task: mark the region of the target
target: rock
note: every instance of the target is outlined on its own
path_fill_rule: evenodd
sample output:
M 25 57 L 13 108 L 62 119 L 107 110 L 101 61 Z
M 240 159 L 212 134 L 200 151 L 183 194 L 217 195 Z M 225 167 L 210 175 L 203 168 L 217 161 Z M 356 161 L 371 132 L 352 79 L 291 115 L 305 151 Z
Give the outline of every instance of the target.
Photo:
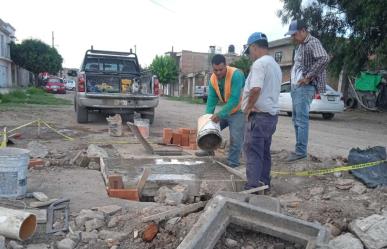
M 34 198 L 42 202 L 46 201 L 50 200 L 49 199 L 46 194 L 45 194 L 42 192 L 33 192 L 32 194 Z
M 107 152 L 102 148 L 96 145 L 92 144 L 90 144 L 87 150 L 87 157 L 90 158 L 97 158 L 101 157 L 103 158 L 107 158 L 108 156 Z
M 92 170 L 100 170 L 100 164 L 94 161 L 90 161 L 88 165 L 88 168 Z
M 108 223 L 108 228 L 112 228 L 117 226 L 121 219 L 119 216 L 113 216 Z
M 166 192 L 166 197 L 164 203 L 168 205 L 176 206 L 182 203 L 183 203 L 185 197 L 184 193 L 180 192 L 168 192 L 167 194 Z
M 289 193 L 291 194 L 287 194 L 279 196 L 278 199 L 280 200 L 281 204 L 282 205 L 291 208 L 298 208 L 303 200 L 296 196 L 296 193 Z
M 95 219 L 104 220 L 105 217 L 104 216 L 103 212 L 98 211 L 94 211 L 86 209 L 82 209 L 80 213 L 75 219 L 75 224 L 79 227 L 83 227 L 81 226 L 85 225 L 85 222 L 91 220 L 91 219 Z
M 49 245 L 42 243 L 38 244 L 33 244 L 27 245 L 27 249 L 49 249 L 50 247 Z
M 166 230 L 170 232 L 172 232 L 174 230 L 175 226 L 181 219 L 181 217 L 176 217 L 171 219 L 170 219 L 166 222 L 165 229 Z
M 334 225 L 330 223 L 325 224 L 326 228 L 327 227 L 330 232 L 330 234 L 334 237 L 338 237 L 336 236 L 340 235 L 341 231 L 339 228 Z
M 340 189 L 341 190 L 348 190 L 352 188 L 355 182 L 354 180 L 350 179 L 338 179 L 335 184 L 336 188 Z
M 60 249 L 73 249 L 75 247 L 76 243 L 72 240 L 68 238 L 66 238 L 58 242 L 57 243 L 57 248 Z
M 109 246 L 108 246 L 106 241 L 98 239 L 99 240 L 91 240 L 89 243 L 87 248 L 98 249 L 109 249 Z
M 134 230 L 133 235 L 133 236 L 134 239 L 138 238 L 139 233 L 138 230 Z
M 0 235 L 0 249 L 5 249 L 6 248 L 5 245 L 5 237 Z
M 28 143 L 27 148 L 29 150 L 29 154 L 31 158 L 45 158 L 48 154 L 48 150 L 47 146 L 41 144 L 35 141 L 32 141 Z
M 350 233 L 346 233 L 346 234 L 339 236 L 329 242 L 329 249 L 362 249 L 364 248 L 363 245 L 360 240 Z
M 368 217 L 355 220 L 351 222 L 349 226 L 349 230 L 355 234 L 362 241 L 366 248 L 371 249 L 379 249 L 387 247 L 387 216 L 377 215 L 379 214 L 375 214 Z
M 154 223 L 150 223 L 152 224 L 148 225 L 143 234 L 143 240 L 147 242 L 151 242 L 154 239 L 158 232 L 158 226 Z
M 228 238 L 226 238 L 225 241 L 225 245 L 229 248 L 234 248 L 238 246 L 238 242 L 232 239 Z
M 105 240 L 110 239 L 114 240 L 121 241 L 127 238 L 128 238 L 129 235 L 127 233 L 121 232 L 117 232 L 105 230 L 101 230 L 98 235 L 99 238 Z
M 88 243 L 92 240 L 97 240 L 98 238 L 98 233 L 95 231 L 91 231 L 93 232 L 83 232 L 81 233 L 82 241 L 82 242 L 87 243 Z
M 164 202 L 166 198 L 166 194 L 174 191 L 171 190 L 171 189 L 165 186 L 162 186 L 162 187 L 158 189 L 157 194 L 154 199 L 155 199 L 156 202 L 160 203 L 164 203 Z
M 105 224 L 105 222 L 104 221 L 100 219 L 95 218 L 91 220 L 85 222 L 85 228 L 87 232 L 89 232 L 100 228 L 104 226 Z
M 118 240 L 110 239 L 108 239 L 106 240 L 107 244 L 110 248 L 114 246 L 118 246 L 120 244 Z
M 23 249 L 24 247 L 16 242 L 17 241 L 11 240 L 8 244 L 9 248 L 12 249 Z
M 342 173 L 340 172 L 334 172 L 333 174 L 336 178 L 340 178 L 342 175 Z
M 105 214 L 106 215 L 113 215 L 118 212 L 122 210 L 122 207 L 121 207 L 117 205 L 106 205 L 108 206 L 104 206 L 95 208 L 96 210 L 101 212 Z
M 183 194 L 184 198 L 183 197 L 183 202 L 185 202 L 188 198 L 188 190 L 189 190 L 187 185 L 184 185 L 180 184 L 175 186 L 172 188 L 173 191 L 178 192 Z
M 356 183 L 350 190 L 352 192 L 356 193 L 360 195 L 365 193 L 367 190 L 367 189 L 364 185 L 360 183 Z

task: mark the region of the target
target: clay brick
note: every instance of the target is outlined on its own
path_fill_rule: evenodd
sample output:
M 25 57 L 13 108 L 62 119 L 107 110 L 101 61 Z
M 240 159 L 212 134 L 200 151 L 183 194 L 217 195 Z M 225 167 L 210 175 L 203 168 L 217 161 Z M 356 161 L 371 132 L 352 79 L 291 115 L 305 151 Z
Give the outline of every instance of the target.
M 189 143 L 191 144 L 192 143 L 196 143 L 197 137 L 195 134 L 190 134 L 189 137 Z
M 190 129 L 188 128 L 179 128 L 179 133 L 182 134 L 190 134 Z
M 124 188 L 123 179 L 122 181 L 122 176 L 116 175 L 111 175 L 113 176 L 108 176 L 108 187 L 111 189 L 122 189 Z
M 197 134 L 197 130 L 195 129 L 190 129 L 190 134 L 192 134 L 196 135 Z
M 139 201 L 139 197 L 138 190 L 136 189 L 108 189 L 108 194 L 111 198 L 112 197 L 129 200 L 138 201 Z
M 177 133 L 173 133 L 172 138 L 172 143 L 176 145 L 180 145 L 181 144 L 182 136 L 182 135 Z
M 190 142 L 189 144 L 189 134 L 182 134 L 181 146 L 189 146 Z
M 163 143 L 166 144 L 171 144 L 172 137 L 173 131 L 171 128 L 164 128 L 163 131 Z
M 43 161 L 45 160 L 39 159 L 30 159 L 29 161 L 28 168 L 38 169 L 44 167 L 45 162 Z
M 156 236 L 158 232 L 158 226 L 154 223 L 152 223 L 148 225 L 143 234 L 143 240 L 147 242 L 151 242 Z

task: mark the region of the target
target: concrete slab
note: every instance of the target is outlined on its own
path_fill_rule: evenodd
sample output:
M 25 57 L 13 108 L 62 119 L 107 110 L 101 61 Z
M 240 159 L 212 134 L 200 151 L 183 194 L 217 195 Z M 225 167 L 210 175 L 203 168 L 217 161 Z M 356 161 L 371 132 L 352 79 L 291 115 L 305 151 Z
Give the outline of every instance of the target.
M 135 202 L 114 198 L 110 198 L 107 194 L 105 186 L 100 171 L 81 169 L 66 169 L 54 168 L 56 169 L 30 171 L 27 180 L 28 188 L 27 192 L 43 192 L 50 198 L 70 198 L 70 206 L 71 212 L 78 212 L 82 209 L 87 209 L 98 206 L 111 205 L 115 204 L 122 207 L 139 208 L 156 205 L 157 204 L 151 203 Z
M 275 212 L 254 206 L 250 204 L 218 195 L 208 203 L 203 213 L 197 222 L 179 246 L 178 249 L 192 249 L 196 248 L 207 249 L 213 249 L 220 237 L 225 231 L 229 224 L 235 224 L 243 227 L 247 229 L 263 233 L 289 241 L 303 245 L 307 249 L 322 248 L 326 248 L 329 238 L 329 234 L 326 228 L 320 225 L 301 220 Z

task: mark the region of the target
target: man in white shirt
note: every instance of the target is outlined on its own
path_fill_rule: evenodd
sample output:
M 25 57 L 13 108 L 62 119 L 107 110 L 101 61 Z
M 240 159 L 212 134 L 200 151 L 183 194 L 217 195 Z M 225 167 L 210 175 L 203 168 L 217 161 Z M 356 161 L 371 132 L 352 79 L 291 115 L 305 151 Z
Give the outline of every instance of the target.
M 248 42 L 243 53 L 248 54 L 253 63 L 251 67 L 250 72 L 246 80 L 243 95 L 242 109 L 245 114 L 247 122 L 245 132 L 245 140 L 244 149 L 246 157 L 246 170 L 247 182 L 244 189 L 249 189 L 258 187 L 262 185 L 270 185 L 271 158 L 270 149 L 273 134 L 274 134 L 278 120 L 280 87 L 281 87 L 282 75 L 280 67 L 268 53 L 268 40 L 266 35 L 260 32 L 255 32 L 248 38 Z

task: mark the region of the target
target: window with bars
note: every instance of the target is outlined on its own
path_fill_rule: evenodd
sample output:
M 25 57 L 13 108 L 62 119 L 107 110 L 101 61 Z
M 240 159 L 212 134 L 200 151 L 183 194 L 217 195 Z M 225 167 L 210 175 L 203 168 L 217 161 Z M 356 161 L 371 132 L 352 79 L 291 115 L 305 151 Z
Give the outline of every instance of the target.
M 283 53 L 281 52 L 283 51 L 279 51 L 275 52 L 275 57 L 274 57 L 276 62 L 279 63 L 281 62 Z

